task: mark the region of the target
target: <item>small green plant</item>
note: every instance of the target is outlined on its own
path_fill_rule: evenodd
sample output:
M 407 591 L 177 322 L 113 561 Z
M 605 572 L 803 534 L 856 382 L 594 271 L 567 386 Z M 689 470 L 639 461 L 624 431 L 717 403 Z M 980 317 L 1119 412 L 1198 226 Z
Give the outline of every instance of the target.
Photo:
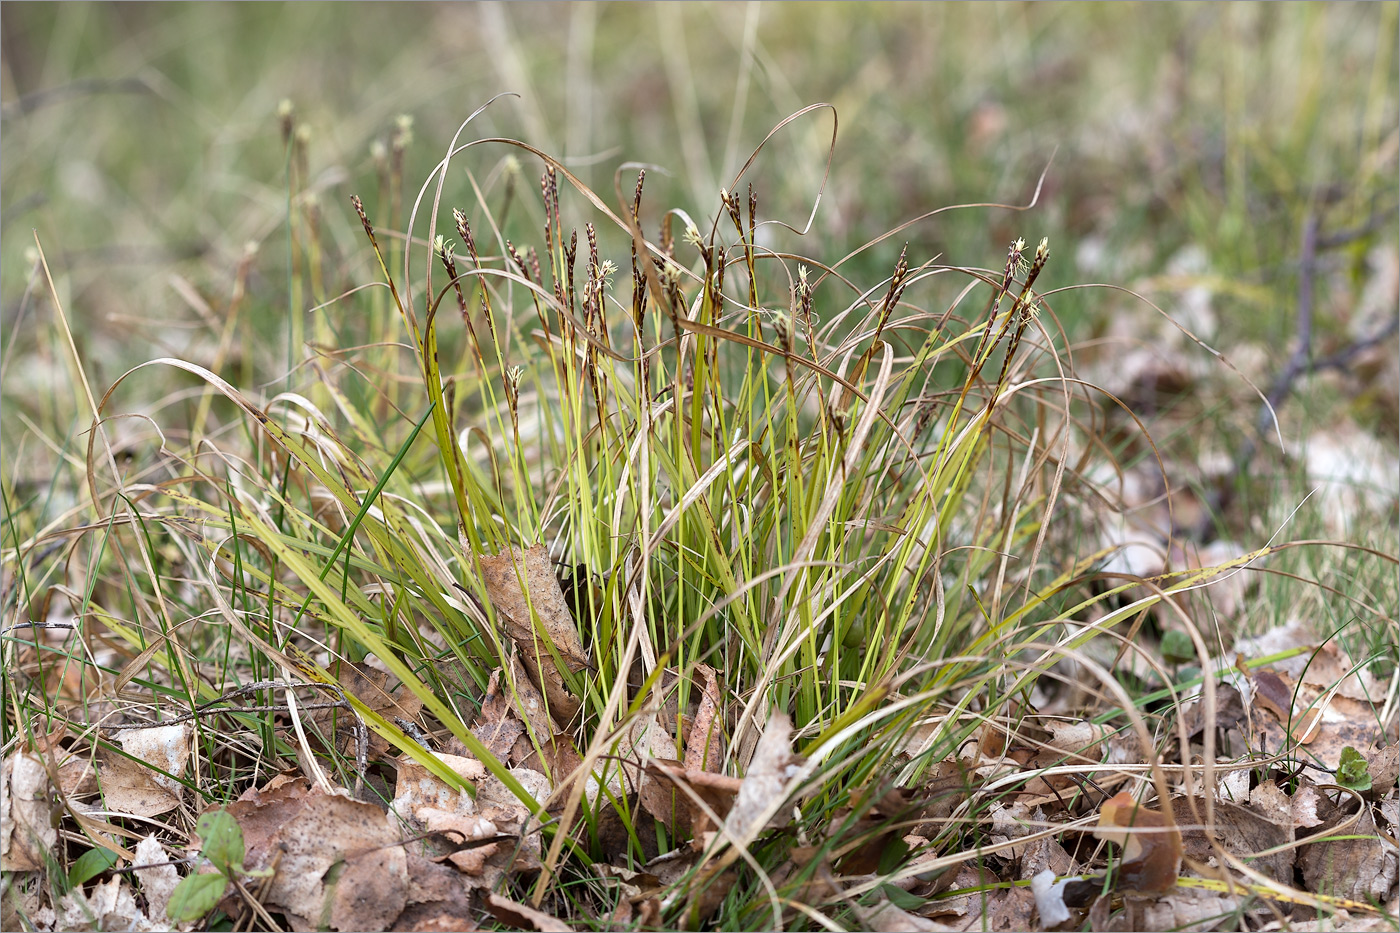
M 1365 756 L 1351 746 L 1346 746 L 1341 753 L 1340 764 L 1336 773 L 1336 782 L 1342 786 L 1360 792 L 1366 792 L 1372 788 L 1372 780 Z
M 226 810 L 218 809 L 203 813 L 197 820 L 197 831 L 202 841 L 201 855 L 215 868 L 215 872 L 193 873 L 181 880 L 174 890 L 167 908 L 167 916 L 177 922 L 192 922 L 202 917 L 215 907 L 225 894 L 230 884 L 248 877 L 271 877 L 273 869 L 251 870 L 244 867 L 244 838 L 239 824 Z

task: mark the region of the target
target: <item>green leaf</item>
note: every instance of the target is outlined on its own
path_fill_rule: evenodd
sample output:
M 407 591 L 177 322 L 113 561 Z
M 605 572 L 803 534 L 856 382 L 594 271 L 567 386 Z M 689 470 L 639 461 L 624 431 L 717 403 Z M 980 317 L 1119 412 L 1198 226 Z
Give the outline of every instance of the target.
M 168 917 L 177 922 L 187 922 L 197 920 L 212 909 L 222 897 L 227 887 L 228 879 L 221 873 L 205 873 L 186 876 L 174 889 L 166 911 Z
M 69 871 L 68 878 L 70 888 L 79 886 L 111 868 L 115 865 L 118 859 L 117 854 L 107 849 L 98 847 L 86 851 L 75 860 Z
M 1340 785 L 1356 791 L 1362 792 L 1370 790 L 1372 786 L 1372 780 L 1365 757 L 1353 747 L 1345 746 L 1341 753 L 1339 766 L 1336 773 L 1336 781 Z
M 886 845 L 878 861 L 878 871 L 883 874 L 893 873 L 906 860 L 910 850 L 908 844 L 901 839 L 895 838 Z
M 1194 645 L 1189 635 L 1179 630 L 1169 630 L 1164 632 L 1161 641 L 1160 649 L 1162 657 L 1170 664 L 1179 665 L 1193 660 L 1197 657 Z
M 890 903 L 904 910 L 915 910 L 925 905 L 926 900 L 892 885 L 882 885 L 880 891 Z
M 213 810 L 201 815 L 197 822 L 197 831 L 203 842 L 202 854 L 225 876 L 231 877 L 234 873 L 243 871 L 244 843 L 242 831 L 236 820 L 225 810 Z

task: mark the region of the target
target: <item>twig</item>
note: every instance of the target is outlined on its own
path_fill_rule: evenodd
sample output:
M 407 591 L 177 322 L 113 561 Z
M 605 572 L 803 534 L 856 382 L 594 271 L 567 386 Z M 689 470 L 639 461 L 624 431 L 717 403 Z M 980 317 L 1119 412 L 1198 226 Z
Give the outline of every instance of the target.
M 45 629 L 62 629 L 71 630 L 77 627 L 73 623 L 55 622 L 21 621 L 13 624 L 0 631 L 0 637 L 8 636 L 10 632 L 20 629 L 26 628 Z
M 281 933 L 281 928 L 268 913 L 259 900 L 249 892 L 240 879 L 231 879 L 237 891 L 251 909 L 253 913 L 267 925 L 268 929 L 277 933 Z M 247 928 L 251 929 L 251 918 Z
M 241 926 L 245 930 L 252 930 L 254 915 L 264 918 L 264 922 L 269 924 L 269 930 L 275 930 L 279 929 L 267 915 L 262 903 L 268 892 L 279 868 L 282 857 L 283 851 L 279 849 L 273 853 L 270 866 L 272 873 L 260 881 L 257 891 L 251 895 L 241 883 L 239 883 L 239 892 L 252 909 L 252 913 L 244 913 L 235 927 Z
M 1342 245 L 1367 234 L 1377 225 L 1376 215 L 1359 227 L 1323 237 L 1319 235 L 1320 220 L 1315 213 L 1309 212 L 1304 221 L 1300 247 L 1297 322 L 1295 344 L 1287 363 L 1276 378 L 1257 416 L 1254 435 L 1248 436 L 1234 458 L 1230 469 L 1207 498 L 1207 507 L 1203 512 L 1197 535 L 1204 538 L 1209 531 L 1212 519 L 1228 508 L 1233 498 L 1237 480 L 1252 460 L 1258 448 L 1258 439 L 1266 434 L 1273 419 L 1276 408 L 1284 402 L 1302 375 L 1324 369 L 1343 369 L 1359 354 L 1394 335 L 1400 327 L 1400 319 L 1392 319 L 1375 333 L 1358 339 L 1339 351 L 1321 359 L 1312 359 L 1314 281 L 1318 251 Z
M 1309 369 L 1312 343 L 1314 283 L 1319 222 L 1315 214 L 1309 213 L 1304 221 L 1299 264 L 1297 331 L 1294 348 L 1283 370 L 1276 379 L 1267 397 L 1267 409 L 1276 408 L 1289 393 L 1299 376 Z M 1263 409 L 1256 420 L 1256 430 L 1259 435 L 1264 435 L 1271 420 L 1269 410 Z M 1253 455 L 1254 440 L 1250 438 L 1245 448 L 1249 452 L 1246 461 Z
M 139 78 L 108 79 L 90 78 L 77 80 L 69 83 L 28 93 L 0 109 L 0 119 L 9 119 L 20 114 L 28 114 L 42 107 L 80 96 L 120 93 L 154 94 L 150 84 Z
M 271 680 L 247 684 L 206 703 L 185 714 L 155 723 L 134 723 L 104 726 L 108 731 L 121 731 L 177 724 L 209 715 L 228 712 L 272 712 L 289 710 L 287 704 L 274 704 L 265 706 L 224 708 L 215 706 L 259 690 L 310 687 L 335 692 L 340 698 L 334 702 L 299 704 L 303 709 L 343 709 L 353 716 L 356 724 L 356 759 L 357 773 L 354 793 L 358 796 L 363 787 L 368 755 L 368 727 L 350 703 L 343 689 L 337 684 L 326 684 L 314 682 L 292 683 L 280 680 Z
M 1384 227 L 1389 228 L 1393 226 L 1396 211 L 1393 206 L 1386 210 L 1375 211 L 1364 223 L 1356 227 L 1341 231 L 1319 238 L 1317 242 L 1317 250 L 1324 251 L 1342 246 L 1364 237 Z
M 1357 340 L 1348 346 L 1337 352 L 1314 362 L 1313 369 L 1344 369 L 1354 357 L 1396 334 L 1400 329 L 1400 318 L 1391 318 L 1387 324 L 1371 335 Z

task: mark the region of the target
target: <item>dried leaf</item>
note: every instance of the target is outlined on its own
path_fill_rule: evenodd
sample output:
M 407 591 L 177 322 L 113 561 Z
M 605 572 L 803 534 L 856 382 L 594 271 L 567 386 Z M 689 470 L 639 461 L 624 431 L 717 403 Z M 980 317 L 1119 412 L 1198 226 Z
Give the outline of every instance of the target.
M 1384 685 L 1378 684 L 1368 665 L 1355 665 L 1337 639 L 1322 641 L 1309 622 L 1298 620 L 1287 625 L 1275 628 L 1256 637 L 1236 641 L 1235 651 L 1247 659 L 1254 659 L 1300 647 L 1308 647 L 1312 651 L 1270 663 L 1271 669 L 1286 678 L 1290 684 L 1299 681 L 1325 690 L 1337 685 L 1339 695 L 1354 700 L 1379 700 L 1384 694 Z
M 1224 734 L 1237 727 L 1245 721 L 1246 715 L 1243 700 L 1238 689 L 1226 682 L 1216 686 L 1213 716 L 1208 720 L 1206 706 L 1203 697 L 1199 696 L 1189 700 L 1183 706 L 1182 720 L 1188 734 L 1192 739 L 1201 734 L 1208 724 L 1214 725 L 1218 734 Z
M 1168 930 L 1198 933 L 1220 929 L 1219 918 L 1236 914 L 1240 907 L 1241 898 L 1225 895 L 1203 889 L 1179 887 L 1142 906 L 1142 929 L 1155 930 Z
M 152 921 L 158 923 L 166 918 L 166 908 L 180 879 L 179 875 L 168 854 L 156 836 L 152 834 L 141 841 L 135 849 L 136 859 L 133 864 L 147 904 L 147 914 Z
M 668 831 L 675 832 L 679 823 L 688 823 L 689 809 L 672 781 L 654 775 L 649 771 L 632 769 L 629 773 L 638 789 L 639 801 L 646 811 L 666 826 Z M 639 718 L 628 732 L 631 755 L 636 756 L 643 764 L 656 758 L 674 764 L 675 745 L 667 731 L 659 725 L 654 711 Z
M 1258 706 L 1273 714 L 1281 725 L 1287 729 L 1294 740 L 1302 744 L 1308 744 L 1316 738 L 1321 712 L 1318 708 L 1299 710 L 1295 708 L 1292 689 L 1277 673 L 1267 670 L 1257 670 L 1252 678 L 1255 689 L 1255 701 Z
M 289 807 L 310 792 L 310 783 L 305 777 L 283 773 L 274 777 L 260 789 L 250 787 L 234 802 L 227 806 L 226 811 L 236 819 L 243 832 L 245 851 L 245 865 L 265 865 L 269 857 L 268 852 L 273 836 L 288 817 Z
M 513 692 L 509 689 L 503 690 L 504 697 L 512 701 L 517 716 L 532 730 L 535 741 L 544 742 L 554 734 L 556 721 L 565 726 L 578 708 L 577 701 L 570 697 L 560 702 L 555 702 L 556 696 L 550 696 L 548 703 L 536 685 L 540 680 L 536 669 L 530 668 L 528 677 L 521 670 L 527 667 L 517 655 L 512 655 L 510 683 L 514 686 Z M 549 680 L 551 673 L 557 680 L 559 674 L 550 667 L 545 672 L 545 680 Z
M 1194 813 L 1188 798 L 1175 796 L 1172 801 L 1172 810 L 1179 829 L 1183 855 L 1203 863 L 1216 854 L 1212 841 L 1234 856 L 1247 861 L 1272 878 L 1287 879 L 1293 876 L 1294 852 L 1285 846 L 1293 841 L 1294 833 L 1291 817 L 1282 823 L 1271 820 L 1258 809 L 1225 802 L 1215 802 L 1212 809 L 1213 823 L 1205 828 L 1196 822 L 1206 817 L 1207 811 L 1204 800 L 1197 798 Z M 1256 856 L 1262 852 L 1277 848 L 1282 849 L 1266 856 Z
M 471 728 L 473 733 L 502 763 L 509 759 L 516 741 L 525 731 L 524 723 L 515 712 L 508 696 L 501 688 L 502 669 L 498 668 L 492 671 L 481 707 L 481 711 Z M 463 748 L 458 754 L 466 753 Z
M 733 807 L 725 821 L 726 834 L 738 844 L 746 845 L 764 829 L 774 804 L 781 804 L 787 797 L 789 780 L 797 773 L 800 760 L 791 750 L 792 723 L 785 712 L 773 712 L 759 740 Z M 772 816 L 779 825 L 786 820 L 780 805 Z
M 1309 828 L 1321 825 L 1325 820 L 1318 814 L 1318 805 L 1324 801 L 1319 792 L 1313 785 L 1308 784 L 1302 786 L 1296 791 L 1291 800 L 1291 807 L 1294 826 Z
M 1165 815 L 1139 804 L 1126 790 L 1105 801 L 1101 808 L 1098 826 L 1093 833 L 1096 838 L 1115 843 L 1122 848 L 1122 858 L 1117 875 L 1117 887 L 1147 893 L 1162 893 L 1173 888 L 1179 875 L 1182 856 L 1182 835 Z
M 1052 838 L 1044 837 L 1026 844 L 1019 872 L 1021 880 L 1028 880 L 1043 870 L 1050 870 L 1057 876 L 1075 874 L 1079 871 L 1074 860 L 1061 844 Z
M 38 757 L 22 752 L 14 752 L 3 762 L 3 771 L 0 775 L 0 868 L 7 872 L 45 869 L 45 858 L 57 843 L 57 832 L 50 819 L 53 795 L 46 769 Z
M 1033 891 L 1028 887 L 1015 887 L 1008 889 L 996 890 L 986 893 L 986 903 L 989 915 L 986 921 L 986 928 L 994 933 L 1009 933 L 1031 929 L 1031 919 L 1036 903 Z
M 467 791 L 449 786 L 416 760 L 405 757 L 397 760 L 397 775 L 394 798 L 390 807 L 401 816 L 417 818 L 419 810 L 427 808 L 451 811 L 474 812 L 473 798 Z M 476 784 L 486 778 L 488 772 L 482 763 L 470 757 L 433 753 L 436 757 L 466 781 Z
M 1307 784 L 1300 786 L 1293 796 L 1289 798 L 1273 779 L 1261 783 L 1251 791 L 1248 799 L 1250 808 L 1270 822 L 1295 829 L 1318 826 L 1322 821 L 1315 812 L 1319 798 L 1316 788 Z
M 541 627 L 572 672 L 590 666 L 590 658 L 581 641 L 546 548 L 541 544 L 523 550 L 512 547 L 496 556 L 480 555 L 485 588 L 493 606 L 502 618 L 507 634 L 521 646 L 522 653 L 531 657 L 549 658 L 547 647 L 535 645 L 537 631 L 532 622 L 531 608 L 542 623 Z
M 1371 779 L 1371 787 L 1365 795 L 1368 799 L 1378 799 L 1389 793 L 1400 781 L 1400 744 L 1392 743 L 1382 748 L 1370 751 L 1367 755 L 1367 769 Z
M 1390 903 L 1385 911 L 1377 914 L 1352 914 L 1345 910 L 1339 910 L 1314 920 L 1304 921 L 1291 921 L 1287 926 L 1292 933 L 1334 933 L 1334 931 L 1348 931 L 1348 933 L 1393 933 L 1396 928 L 1395 917 L 1398 911 L 1396 903 Z
M 843 825 L 852 813 L 860 813 L 850 833 L 850 838 L 863 841 L 836 861 L 835 866 L 841 875 L 862 875 L 876 873 L 891 846 L 901 846 L 900 839 L 905 833 L 910 816 L 917 808 L 913 789 L 890 787 L 877 797 L 872 791 L 863 799 L 854 796 L 851 810 L 837 813 L 837 818 Z
M 678 800 L 684 804 L 689 817 L 688 830 L 696 837 L 715 828 L 706 812 L 706 808 L 723 820 L 731 810 L 743 781 L 737 778 L 711 772 L 679 767 L 679 763 L 653 758 L 645 766 L 649 775 L 668 781 L 680 788 L 687 788 L 678 792 Z M 703 807 L 696 802 L 692 794 L 705 803 Z
M 915 828 L 915 832 L 931 838 L 942 831 L 951 815 L 971 794 L 981 783 L 978 775 L 972 771 L 959 759 L 943 760 L 936 765 L 921 792 L 925 802 L 922 818 L 924 822 Z
M 545 933 L 572 933 L 572 928 L 551 915 L 493 893 L 487 899 L 489 910 L 497 919 L 517 929 L 530 929 Z
M 149 817 L 174 809 L 182 803 L 184 787 L 178 780 L 151 769 L 157 768 L 170 775 L 182 775 L 189 760 L 192 726 L 188 723 L 123 731 L 117 738 L 127 756 L 112 752 L 105 753 L 99 768 L 101 788 L 107 808 L 114 811 Z
M 98 930 L 132 930 L 141 932 L 168 929 L 168 925 L 152 922 L 137 905 L 132 887 L 124 876 L 118 875 L 105 882 L 98 883 L 88 895 L 78 887 L 70 891 L 60 900 L 59 928 L 69 930 L 91 930 L 95 924 Z
M 336 881 L 326 881 L 327 894 L 331 897 L 330 926 L 335 929 L 369 931 L 388 930 L 407 905 L 407 855 L 402 845 L 390 845 L 367 850 L 346 858 L 343 869 Z
M 857 916 L 861 923 L 863 929 L 883 931 L 890 933 L 940 933 L 962 929 L 958 927 L 950 926 L 911 913 L 899 907 L 882 894 L 878 894 L 869 907 L 856 905 Z
M 582 762 L 582 757 L 578 752 L 569 733 L 556 733 L 541 743 L 539 750 L 522 735 L 511 754 L 511 762 L 514 766 L 544 773 L 550 779 L 552 784 L 557 784 L 573 774 Z
M 1352 699 L 1324 687 L 1304 681 L 1299 683 L 1288 675 L 1267 671 L 1256 671 L 1250 679 L 1257 691 L 1252 704 L 1259 712 L 1255 717 L 1256 735 L 1254 739 L 1266 754 L 1283 753 L 1299 741 L 1308 746 L 1308 757 L 1332 769 L 1338 768 L 1345 746 L 1366 750 L 1383 737 L 1378 706 L 1366 701 Z M 1289 728 L 1285 728 L 1291 710 L 1292 720 Z
M 408 884 L 406 856 L 395 824 L 375 805 L 342 796 L 301 789 L 300 784 L 283 784 L 255 800 L 239 800 L 227 808 L 243 829 L 247 851 L 245 864 L 256 870 L 277 866 L 263 903 L 282 909 L 316 927 L 326 917 L 333 928 L 341 930 L 386 930 L 406 906 Z M 343 863 L 338 874 L 329 874 L 338 863 Z
M 453 933 L 478 929 L 476 919 L 480 914 L 472 903 L 473 885 L 463 884 L 463 877 L 456 869 L 410 853 L 408 857 L 409 887 L 408 906 L 395 923 L 394 930 L 428 933 Z
M 568 689 L 550 651 L 551 644 L 571 674 L 591 666 L 589 656 L 581 641 L 546 548 L 537 545 L 523 550 L 512 546 L 496 556 L 480 555 L 484 586 L 507 634 L 518 646 L 521 663 L 548 700 L 550 714 L 559 727 L 566 728 L 580 709 L 579 701 Z M 550 728 L 536 734 L 549 736 L 554 730 Z M 538 636 L 543 632 L 549 644 Z
M 721 702 L 721 696 L 714 668 L 699 663 L 696 667 L 704 679 L 704 687 L 696 713 L 686 738 L 684 765 L 687 770 L 718 772 L 723 759 L 724 747 L 722 732 L 722 722 L 716 722 Z
M 1047 744 L 1063 753 L 1070 763 L 1098 764 L 1102 759 L 1101 743 L 1115 731 L 1108 726 L 1093 723 L 1088 721 L 1070 722 L 1049 719 L 1041 724 L 1051 734 Z
M 1356 824 L 1343 834 L 1351 838 L 1328 839 L 1330 828 L 1351 820 L 1350 816 L 1339 815 L 1318 833 L 1319 842 L 1308 844 L 1306 839 L 1299 860 L 1307 889 L 1316 893 L 1364 902 L 1383 903 L 1391 900 L 1397 880 L 1397 854 L 1395 846 L 1378 835 L 1374 814 L 1367 805 Z
M 503 868 L 537 867 L 540 850 L 538 822 L 531 824 L 530 810 L 513 795 L 500 780 L 488 774 L 482 764 L 474 759 L 438 754 L 440 759 L 464 778 L 478 782 L 476 798 L 441 781 L 424 767 L 409 760 L 401 760 L 392 811 L 430 832 L 446 834 L 448 839 L 462 848 L 445 856 L 465 874 L 481 877 L 480 885 L 489 887 L 498 881 Z M 549 781 L 537 771 L 514 767 L 510 773 L 539 801 L 546 799 L 550 791 Z M 496 839 L 509 840 L 515 856 L 515 866 L 508 862 L 486 875 L 487 863 L 498 853 L 493 844 Z M 517 847 L 516 840 L 525 832 L 528 824 L 530 830 Z
M 1016 801 L 1008 805 L 997 802 L 993 803 L 990 813 L 991 821 L 991 840 L 996 844 L 1003 844 L 1028 835 L 1033 831 L 1030 821 L 1043 819 L 1044 815 L 1042 811 L 1037 810 L 1038 817 L 1032 814 L 1030 806 L 1025 801 Z M 1006 849 L 1001 850 L 1005 856 L 1017 861 L 1024 855 L 1025 847 L 1013 845 Z

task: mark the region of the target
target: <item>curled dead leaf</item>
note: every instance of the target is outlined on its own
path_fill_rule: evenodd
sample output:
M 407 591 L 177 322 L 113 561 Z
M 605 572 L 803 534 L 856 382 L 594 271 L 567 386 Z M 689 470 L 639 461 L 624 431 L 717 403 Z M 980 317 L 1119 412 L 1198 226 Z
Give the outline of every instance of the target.
M 1107 725 L 1097 724 L 1087 721 L 1069 722 L 1049 720 L 1042 723 L 1045 729 L 1051 734 L 1047 744 L 1063 753 L 1069 763 L 1084 764 L 1098 764 L 1102 759 L 1102 742 L 1113 734 L 1113 729 Z
M 1295 709 L 1293 691 L 1278 674 L 1267 670 L 1256 670 L 1252 678 L 1255 689 L 1255 703 L 1274 715 L 1299 744 L 1308 744 L 1316 738 L 1321 712 L 1317 707 L 1299 712 Z
M 550 655 L 544 646 L 536 646 L 537 631 L 532 621 L 532 613 L 539 618 L 542 630 L 573 672 L 590 666 L 590 658 L 582 643 L 546 548 L 542 544 L 525 549 L 510 547 L 498 555 L 479 557 L 487 594 L 505 626 L 507 634 L 520 645 L 524 654 L 544 658 Z
M 1150 809 L 1138 803 L 1128 792 L 1124 791 L 1105 801 L 1101 808 L 1098 826 L 1093 833 L 1094 837 L 1120 845 L 1123 857 L 1117 874 L 1118 887 L 1145 893 L 1163 893 L 1175 887 L 1179 875 L 1183 851 L 1181 834 L 1169 818 L 1159 811 Z
M 579 699 L 572 694 L 554 660 L 551 647 L 571 674 L 591 666 L 589 654 L 583 645 L 545 546 L 537 545 L 526 549 L 510 547 L 498 555 L 479 555 L 484 587 L 506 633 L 519 649 L 520 661 L 548 701 L 550 714 L 560 727 L 566 727 L 580 709 Z
M 702 676 L 704 683 L 702 694 L 686 738 L 684 763 L 687 770 L 717 772 L 723 759 L 724 750 L 723 735 L 723 722 L 718 716 L 720 710 L 721 696 L 715 670 L 708 665 L 698 664 L 695 668 Z
M 688 823 L 689 809 L 672 781 L 654 775 L 651 771 L 633 766 L 625 769 L 631 782 L 638 789 L 639 799 L 644 809 L 673 832 L 680 823 Z M 658 722 L 655 712 L 651 712 L 638 719 L 628 731 L 629 757 L 636 757 L 643 765 L 652 760 L 674 761 L 675 745 L 670 735 Z
M 680 821 L 680 828 L 696 837 L 716 827 L 706 810 L 723 820 L 730 812 L 743 780 L 729 776 L 681 766 L 676 762 L 653 758 L 645 764 L 648 775 L 671 783 L 677 788 L 679 801 L 683 807 L 687 819 Z
M 555 917 L 492 892 L 487 899 L 488 908 L 497 919 L 517 929 L 529 929 L 545 933 L 572 933 L 572 928 Z

